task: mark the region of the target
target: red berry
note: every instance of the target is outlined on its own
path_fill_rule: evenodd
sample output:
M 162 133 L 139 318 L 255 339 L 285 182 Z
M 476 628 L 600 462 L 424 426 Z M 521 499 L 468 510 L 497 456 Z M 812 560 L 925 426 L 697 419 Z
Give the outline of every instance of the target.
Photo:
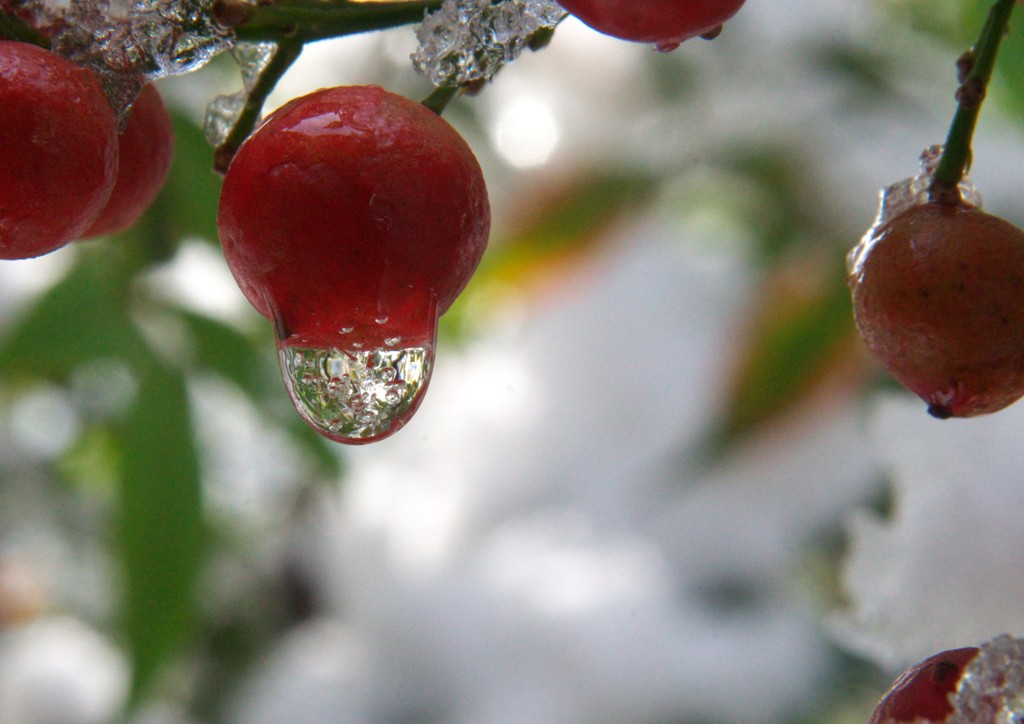
M 245 296 L 262 315 L 275 322 L 287 384 L 300 412 L 320 433 L 345 442 L 365 442 L 395 432 L 415 411 L 429 374 L 437 322 L 469 280 L 485 250 L 491 219 L 481 169 L 467 144 L 449 124 L 424 106 L 374 86 L 323 89 L 291 102 L 274 112 L 239 149 L 227 172 L 222 191 L 218 223 L 224 255 Z
M 35 45 L 0 40 L 0 145 L 3 155 L 0 165 L 0 259 L 30 258 L 49 252 L 80 236 L 107 202 L 118 170 L 117 121 L 94 73 Z
M 903 722 L 944 722 L 953 709 L 949 697 L 955 690 L 964 669 L 980 650 L 975 647 L 966 647 L 937 654 L 910 668 L 900 676 L 882 698 L 874 711 L 869 724 L 895 724 Z
M 932 414 L 940 418 L 970 416 L 993 412 L 1009 405 L 1024 394 L 1024 232 L 1009 223 L 968 205 L 921 204 L 910 208 L 875 231 L 853 251 L 849 280 L 857 323 L 868 348 L 893 376 L 927 403 Z
M 82 236 L 91 237 L 118 232 L 132 226 L 152 202 L 162 187 L 170 168 L 173 155 L 174 136 L 171 118 L 159 93 L 153 85 L 147 85 L 134 102 L 127 123 L 119 136 L 119 165 L 115 185 L 106 205 Z
M 599 32 L 621 39 L 639 42 L 653 43 L 668 49 L 689 38 L 713 33 L 739 10 L 746 0 L 559 0 L 565 10 Z

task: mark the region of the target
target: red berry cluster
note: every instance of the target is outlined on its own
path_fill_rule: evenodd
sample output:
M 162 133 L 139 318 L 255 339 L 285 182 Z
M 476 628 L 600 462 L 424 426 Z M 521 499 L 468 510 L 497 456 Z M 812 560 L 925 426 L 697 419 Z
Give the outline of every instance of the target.
M 393 433 L 413 414 L 429 381 L 438 320 L 466 285 L 482 257 L 489 235 L 490 211 L 482 170 L 464 139 L 432 109 L 376 87 L 329 88 L 294 100 L 273 113 L 240 145 L 227 166 L 219 207 L 218 230 L 225 258 L 241 290 L 257 311 L 274 323 L 285 381 L 302 416 L 323 435 L 346 442 L 367 442 Z M 158 192 L 171 163 L 172 133 L 168 114 L 153 86 L 144 88 L 120 134 L 116 117 L 94 73 L 65 58 L 28 43 L 0 40 L 0 145 L 6 152 L 0 171 L 0 258 L 28 258 L 47 253 L 71 241 L 125 229 L 138 218 Z M 690 37 L 713 34 L 745 0 L 647 0 L 565 0 L 564 8 L 603 33 L 668 49 Z M 219 13 L 219 21 L 244 24 L 254 8 L 242 3 L 236 15 Z
M 0 41 L 0 148 L 4 148 L 4 161 L 0 166 L 0 259 L 23 259 L 46 254 L 74 240 L 120 231 L 134 223 L 159 192 L 171 164 L 173 136 L 169 115 L 156 89 L 149 85 L 137 99 L 123 131 L 94 73 L 36 45 L 12 41 Z

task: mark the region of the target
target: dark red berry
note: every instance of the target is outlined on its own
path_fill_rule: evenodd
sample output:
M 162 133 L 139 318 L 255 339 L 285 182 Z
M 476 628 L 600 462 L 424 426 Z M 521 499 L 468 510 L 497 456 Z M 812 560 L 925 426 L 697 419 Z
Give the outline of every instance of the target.
M 422 337 L 424 318 L 445 312 L 470 278 L 483 253 L 489 232 L 489 208 L 482 173 L 470 149 L 446 121 L 420 104 L 378 88 L 357 86 L 322 90 L 290 102 L 269 117 L 236 153 L 223 183 L 218 222 L 224 254 L 242 290 L 254 307 L 286 332 L 284 341 L 315 345 L 336 342 L 339 328 L 355 328 L 351 337 L 368 346 L 381 346 L 384 336 Z M 388 318 L 386 333 L 375 320 Z
M 849 278 L 856 320 L 867 347 L 892 375 L 926 402 L 930 413 L 939 418 L 972 416 L 997 411 L 1024 395 L 1024 232 L 1009 223 L 969 205 L 922 204 L 912 207 L 879 228 L 854 251 Z
M 82 235 L 109 199 L 116 177 L 118 161 L 117 126 L 115 115 L 94 73 L 35 45 L 0 40 L 0 206 L 0 259 L 31 258 L 51 251 Z
M 560 4 L 571 14 L 599 32 L 621 39 L 655 44 L 667 49 L 687 39 L 699 36 L 715 36 L 717 29 L 740 9 L 746 0 L 560 0 Z
M 900 676 L 882 698 L 873 713 L 869 724 L 895 724 L 905 722 L 944 722 L 953 711 L 950 694 L 954 692 L 964 669 L 980 650 L 975 647 L 966 647 L 937 654 L 910 668 Z
M 162 187 L 170 168 L 173 156 L 174 137 L 171 118 L 159 93 L 153 85 L 147 85 L 133 103 L 127 123 L 119 136 L 119 164 L 116 182 L 107 204 L 82 236 L 91 237 L 118 232 L 132 226 L 152 202 Z
M 468 145 L 446 121 L 420 104 L 370 85 L 322 90 L 290 102 L 272 114 L 239 149 L 225 175 L 218 220 L 223 252 L 243 293 L 262 315 L 275 322 L 286 382 L 300 412 L 321 433 L 344 442 L 366 442 L 392 433 L 412 415 L 429 378 L 437 320 L 464 288 L 482 256 L 488 239 L 490 211 L 482 172 Z

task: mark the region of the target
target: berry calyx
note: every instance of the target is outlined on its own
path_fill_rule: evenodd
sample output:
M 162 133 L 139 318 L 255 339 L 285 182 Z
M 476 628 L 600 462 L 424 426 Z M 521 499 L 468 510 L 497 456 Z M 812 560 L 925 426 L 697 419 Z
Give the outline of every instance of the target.
M 873 712 L 869 724 L 896 724 L 904 722 L 944 722 L 954 709 L 949 695 L 955 691 L 964 669 L 979 652 L 978 647 L 966 647 L 937 654 L 910 668 L 901 675 L 881 699 Z
M 688 39 L 699 36 L 714 37 L 721 25 L 738 11 L 746 0 L 558 0 L 564 9 L 598 32 L 629 41 L 652 43 L 667 51 Z
M 300 413 L 318 432 L 342 442 L 367 442 L 392 434 L 412 416 L 428 383 L 438 320 L 466 285 L 486 247 L 490 222 L 489 204 L 481 169 L 467 144 L 445 120 L 418 103 L 371 85 L 324 89 L 290 102 L 272 114 L 240 147 L 227 171 L 220 201 L 218 224 L 224 255 L 243 293 L 261 314 L 274 322 L 286 383 Z
M 118 137 L 119 151 L 119 166 L 113 190 L 105 206 L 81 237 L 88 238 L 121 231 L 132 226 L 150 205 L 161 189 L 169 171 L 173 157 L 174 136 L 171 118 L 159 93 L 153 85 L 146 85 L 133 104 L 127 122 Z
M 913 206 L 873 231 L 851 252 L 849 281 L 857 324 L 868 349 L 895 378 L 925 401 L 932 416 L 940 418 L 973 416 L 993 412 L 1008 406 L 1024 394 L 1024 232 L 1009 223 L 964 203 L 949 205 L 926 203 Z
M 12 41 L 0 41 L 0 146 L 3 150 L 3 160 L 0 164 L 0 259 L 20 259 L 43 255 L 82 235 L 105 205 L 113 188 L 118 166 L 117 121 L 114 113 L 94 73 L 38 46 Z

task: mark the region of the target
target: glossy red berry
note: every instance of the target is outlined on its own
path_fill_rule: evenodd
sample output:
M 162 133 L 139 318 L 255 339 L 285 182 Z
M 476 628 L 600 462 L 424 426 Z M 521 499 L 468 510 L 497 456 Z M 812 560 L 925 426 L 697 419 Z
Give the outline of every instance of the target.
M 876 230 L 853 251 L 849 278 L 857 324 L 868 349 L 893 376 L 927 403 L 929 412 L 940 418 L 970 416 L 993 412 L 1009 405 L 1024 394 L 1024 232 L 1009 223 L 969 205 L 922 204 L 912 207 Z
M 344 442 L 365 442 L 387 436 L 403 425 L 421 401 L 432 365 L 437 321 L 465 286 L 484 252 L 491 217 L 481 169 L 467 144 L 446 121 L 422 105 L 374 86 L 325 89 L 295 100 L 274 112 L 239 149 L 227 172 L 221 195 L 218 224 L 224 255 L 243 293 L 261 314 L 275 322 L 285 381 L 300 413 L 322 434 Z
M 657 44 L 664 49 L 669 49 L 690 38 L 712 33 L 739 10 L 746 0 L 559 0 L 565 10 L 599 32 L 625 40 Z
M 133 103 L 127 123 L 119 136 L 119 163 L 116 181 L 110 197 L 104 208 L 82 236 L 91 237 L 118 232 L 132 226 L 152 202 L 162 187 L 170 168 L 173 156 L 174 137 L 171 118 L 159 93 L 153 85 L 147 85 Z
M 35 45 L 0 40 L 0 205 L 0 259 L 29 258 L 50 252 L 81 235 L 105 205 L 113 187 L 118 165 L 117 126 L 115 115 L 94 73 Z
M 941 652 L 910 668 L 900 676 L 882 698 L 873 713 L 869 724 L 896 724 L 904 722 L 944 722 L 953 711 L 950 695 L 955 691 L 964 669 L 980 651 L 975 646 Z

